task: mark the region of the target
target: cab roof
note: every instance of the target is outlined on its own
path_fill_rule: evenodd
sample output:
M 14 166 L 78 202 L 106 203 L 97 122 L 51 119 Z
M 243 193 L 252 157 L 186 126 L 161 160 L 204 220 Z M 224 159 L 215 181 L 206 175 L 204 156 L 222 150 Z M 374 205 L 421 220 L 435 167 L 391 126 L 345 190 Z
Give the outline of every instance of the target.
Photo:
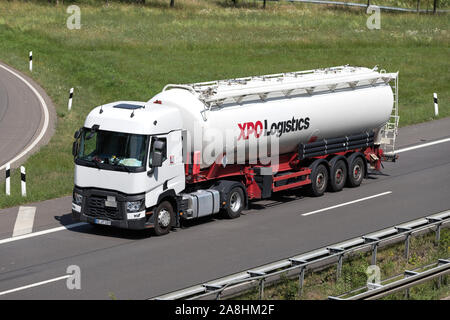
M 85 121 L 84 126 L 90 128 L 95 125 L 99 125 L 99 130 L 113 131 L 127 133 L 148 135 L 155 134 L 160 134 L 167 133 L 171 131 L 181 129 L 182 125 L 178 110 L 176 108 L 154 101 L 145 102 L 135 101 L 117 101 L 96 107 L 90 112 Z

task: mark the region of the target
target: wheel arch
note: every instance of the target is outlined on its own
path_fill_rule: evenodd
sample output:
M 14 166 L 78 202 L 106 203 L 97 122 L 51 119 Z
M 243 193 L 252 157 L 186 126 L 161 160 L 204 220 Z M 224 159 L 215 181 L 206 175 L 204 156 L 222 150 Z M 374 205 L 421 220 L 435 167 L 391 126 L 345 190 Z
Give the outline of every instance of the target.
M 328 160 L 329 168 L 332 168 L 335 163 L 340 160 L 343 160 L 347 167 L 348 169 L 348 160 L 345 156 L 341 155 L 332 155 Z
M 172 189 L 165 191 L 159 195 L 157 203 L 155 206 L 156 208 L 161 202 L 166 201 L 170 202 L 175 213 L 179 212 L 178 211 L 178 204 L 176 200 L 176 196 L 177 198 L 175 191 Z
M 221 208 L 225 208 L 225 207 L 221 205 L 226 201 L 228 193 L 236 186 L 241 188 L 243 192 L 245 200 L 245 208 L 247 208 L 248 204 L 248 198 L 247 191 L 243 183 L 239 181 L 231 180 L 218 180 L 215 185 L 214 185 L 210 188 L 216 190 L 220 192 L 220 198 Z
M 311 172 L 314 171 L 315 168 L 321 164 L 324 164 L 328 172 L 329 175 L 330 173 L 330 165 L 328 160 L 324 158 L 318 158 L 320 159 L 316 159 L 311 162 L 308 167 L 311 169 Z

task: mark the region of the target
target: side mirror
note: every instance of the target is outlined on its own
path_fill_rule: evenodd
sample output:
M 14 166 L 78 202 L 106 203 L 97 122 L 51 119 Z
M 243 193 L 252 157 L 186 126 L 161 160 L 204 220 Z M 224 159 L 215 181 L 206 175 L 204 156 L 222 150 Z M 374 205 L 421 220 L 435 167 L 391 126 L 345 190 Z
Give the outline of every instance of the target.
M 154 150 L 152 156 L 152 167 L 161 167 L 162 165 L 163 154 L 162 153 L 160 150 Z
M 152 167 L 160 167 L 162 166 L 163 158 L 163 151 L 165 148 L 165 142 L 161 140 L 155 140 L 153 144 L 152 157 L 152 164 L 151 162 Z
M 165 148 L 165 142 L 161 140 L 155 140 L 153 143 L 153 147 L 151 153 L 151 157 L 150 170 L 148 173 L 149 176 L 153 174 L 155 168 L 157 167 L 161 167 L 163 162 L 163 152 Z
M 74 135 L 74 139 L 77 139 L 75 140 L 79 139 L 80 135 L 81 137 L 81 131 L 82 133 L 81 128 L 75 132 Z
M 78 153 L 78 141 L 74 141 L 73 144 L 72 149 L 72 153 L 73 157 L 76 157 Z

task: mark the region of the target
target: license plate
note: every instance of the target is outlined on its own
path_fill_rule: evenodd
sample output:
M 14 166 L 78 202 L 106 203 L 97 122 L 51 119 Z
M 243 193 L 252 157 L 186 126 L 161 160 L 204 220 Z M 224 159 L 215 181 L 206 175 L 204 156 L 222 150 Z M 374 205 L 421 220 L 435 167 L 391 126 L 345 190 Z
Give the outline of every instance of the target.
M 111 225 L 111 221 L 98 219 L 94 219 L 96 220 L 94 221 L 96 224 L 105 225 Z

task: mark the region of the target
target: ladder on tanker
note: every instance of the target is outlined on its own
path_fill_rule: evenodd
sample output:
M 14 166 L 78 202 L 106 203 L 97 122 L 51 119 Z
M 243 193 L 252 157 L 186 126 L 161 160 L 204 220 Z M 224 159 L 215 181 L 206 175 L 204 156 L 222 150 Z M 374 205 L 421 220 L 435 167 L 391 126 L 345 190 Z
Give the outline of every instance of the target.
M 398 134 L 399 117 L 398 110 L 398 74 L 394 81 L 393 91 L 394 97 L 394 102 L 392 110 L 389 121 L 385 125 L 381 132 L 381 139 L 380 146 L 384 152 L 385 158 L 384 160 L 391 161 L 395 161 L 397 157 L 396 158 L 395 151 L 395 141 Z

